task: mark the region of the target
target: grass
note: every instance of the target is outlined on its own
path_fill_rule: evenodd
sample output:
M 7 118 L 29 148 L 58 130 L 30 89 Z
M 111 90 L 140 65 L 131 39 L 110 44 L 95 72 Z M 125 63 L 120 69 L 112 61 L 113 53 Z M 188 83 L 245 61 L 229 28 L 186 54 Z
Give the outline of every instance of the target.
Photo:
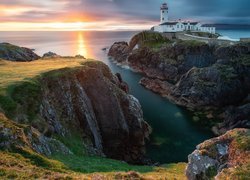
M 103 158 L 95 156 L 87 156 L 67 155 L 69 156 L 61 155 L 53 155 L 52 158 L 64 163 L 68 168 L 76 172 L 86 173 L 103 172 L 116 172 L 121 171 L 125 172 L 132 171 L 136 171 L 142 173 L 149 172 L 153 171 L 153 167 L 147 166 L 138 166 L 128 165 L 127 163 L 119 161 L 106 158 Z
M 79 66 L 82 62 L 87 61 L 83 59 L 71 58 L 60 58 L 58 59 L 48 59 L 40 60 L 29 62 L 15 62 L 0 60 L 0 94 L 4 93 L 4 90 L 11 85 L 16 84 L 16 82 L 25 81 L 29 81 L 30 79 L 35 77 L 43 73 L 57 69 L 60 69 L 68 67 L 74 67 Z
M 161 47 L 166 44 L 170 43 L 171 41 L 167 38 L 161 35 L 163 34 L 155 32 L 149 31 L 144 31 L 135 35 L 131 40 L 129 44 L 130 48 L 133 49 L 136 44 L 140 46 L 145 46 L 150 48 L 157 49 Z
M 33 155 L 28 155 L 21 153 L 13 153 L 0 151 L 0 157 L 1 155 L 0 164 L 0 178 L 3 179 L 91 179 L 94 177 L 103 177 L 100 179 L 135 179 L 131 177 L 131 174 L 136 174 L 139 178 L 136 179 L 172 179 L 182 180 L 186 179 L 184 174 L 186 163 L 170 164 L 160 167 L 154 167 L 142 166 L 138 167 L 129 165 L 121 162 L 112 160 L 97 158 L 93 158 L 89 157 L 90 159 L 79 157 L 72 157 L 62 158 L 66 161 L 66 163 L 55 160 L 53 160 L 43 157 L 49 164 L 53 168 L 47 168 L 48 164 L 38 163 L 34 163 L 34 158 L 37 162 L 37 157 Z M 92 167 L 96 168 L 98 165 L 101 170 L 99 172 L 93 171 Z M 104 168 L 106 168 L 106 172 L 102 172 Z M 141 171 L 139 172 L 134 172 L 135 170 Z M 135 173 L 130 173 L 132 171 Z
M 178 44 L 190 47 L 195 47 L 207 44 L 204 42 L 193 40 L 186 40 L 184 41 L 178 41 Z
M 60 59 L 53 59 L 41 60 L 29 62 L 12 62 L 8 61 L 0 60 L 0 106 L 5 112 L 8 117 L 14 117 L 16 112 L 14 112 L 17 108 L 18 104 L 24 104 L 23 102 L 25 101 L 26 106 L 21 109 L 27 113 L 29 120 L 34 119 L 37 109 L 37 103 L 39 99 L 40 89 L 39 83 L 37 82 L 35 77 L 37 77 L 46 72 L 58 69 L 80 66 L 84 60 L 75 58 L 62 58 Z

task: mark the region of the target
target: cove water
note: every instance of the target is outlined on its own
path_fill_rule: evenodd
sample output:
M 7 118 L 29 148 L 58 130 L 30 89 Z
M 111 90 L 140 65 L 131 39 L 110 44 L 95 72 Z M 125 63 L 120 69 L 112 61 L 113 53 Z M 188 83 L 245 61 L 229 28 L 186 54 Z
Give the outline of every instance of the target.
M 41 55 L 49 51 L 51 51 L 64 56 L 71 56 L 81 54 L 88 58 L 100 60 L 107 64 L 114 73 L 120 73 L 125 81 L 129 84 L 131 94 L 135 96 L 141 102 L 145 120 L 150 124 L 153 129 L 150 142 L 147 143 L 147 155 L 152 159 L 161 163 L 186 162 L 188 154 L 190 154 L 195 148 L 195 146 L 207 139 L 213 137 L 211 131 L 194 122 L 191 113 L 184 109 L 171 103 L 166 99 L 142 87 L 138 83 L 142 75 L 133 72 L 128 69 L 119 67 L 112 63 L 107 56 L 107 52 L 103 51 L 102 49 L 111 45 L 117 41 L 128 41 L 136 32 L 0 32 L 0 38 L 1 42 L 9 42 L 20 46 L 24 46 L 35 50 L 35 52 Z M 249 31 L 236 30 L 239 32 L 227 30 L 218 32 L 231 38 L 250 37 Z

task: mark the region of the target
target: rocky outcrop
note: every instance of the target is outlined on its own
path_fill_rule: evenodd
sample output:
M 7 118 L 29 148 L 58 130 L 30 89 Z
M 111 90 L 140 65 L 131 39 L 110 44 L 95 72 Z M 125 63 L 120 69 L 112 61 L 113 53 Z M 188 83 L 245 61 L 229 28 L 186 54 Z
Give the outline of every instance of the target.
M 149 136 L 150 128 L 148 124 L 143 119 L 143 115 L 140 104 L 137 99 L 127 93 L 128 89 L 120 76 L 114 76 L 106 65 L 100 62 L 93 61 L 84 63 L 83 66 L 76 69 L 68 69 L 52 72 L 41 80 L 43 85 L 42 90 L 42 104 L 40 110 L 41 115 L 52 127 L 52 134 L 55 133 L 61 136 L 69 136 L 74 132 L 81 132 L 82 137 L 84 137 L 85 142 L 89 142 L 88 147 L 89 151 L 99 154 L 104 154 L 108 157 L 126 161 L 132 163 L 143 163 L 145 139 Z
M 193 44 L 189 44 L 185 42 L 176 43 L 165 45 L 157 49 L 154 49 L 150 47 L 142 47 L 137 50 L 133 51 L 131 55 L 128 58 L 128 62 L 131 67 L 136 70 L 140 72 L 145 73 L 148 77 L 161 79 L 163 80 L 167 80 L 171 82 L 177 82 L 183 74 L 187 72 L 193 67 L 197 67 L 201 68 L 203 67 L 207 67 L 213 64 L 216 60 L 213 55 L 213 47 L 209 47 L 208 45 L 201 43 Z
M 197 146 L 197 149 L 193 153 L 189 155 L 188 160 L 188 165 L 186 169 L 186 174 L 188 179 L 192 180 L 205 179 L 211 179 L 215 177 L 215 179 L 243 179 L 247 177 L 249 173 L 250 155 L 250 133 L 249 129 L 235 129 L 228 132 L 222 136 L 206 141 Z
M 36 54 L 30 49 L 24 47 L 20 47 L 7 43 L 0 43 L 0 58 L 7 60 L 14 61 L 31 61 L 39 59 L 40 57 Z
M 50 51 L 46 53 L 42 56 L 43 59 L 56 58 L 60 58 L 61 56 L 57 54 Z
M 224 115 L 224 117 L 225 121 L 224 121 L 221 123 L 220 123 L 212 129 L 215 133 L 216 134 L 223 134 L 227 132 L 228 130 L 241 127 L 250 128 L 250 118 L 249 120 L 250 114 L 250 103 L 249 103 L 237 107 L 233 106 L 228 107 L 225 112 Z
M 132 42 L 133 48 L 137 42 L 138 48 L 132 50 L 129 54 L 118 51 L 114 48 L 109 55 L 113 56 L 115 59 L 121 57 L 126 54 L 127 64 L 130 68 L 138 72 L 142 73 L 147 76 L 139 82 L 147 88 L 169 99 L 174 103 L 193 110 L 197 110 L 212 113 L 215 118 L 225 121 L 212 129 L 217 133 L 222 133 L 229 129 L 236 127 L 248 128 L 249 117 L 243 118 L 231 118 L 237 116 L 237 107 L 242 106 L 246 107 L 248 112 L 249 106 L 243 106 L 248 103 L 244 101 L 250 92 L 250 43 L 239 43 L 235 45 L 227 46 L 219 46 L 209 45 L 201 42 L 193 41 L 183 41 L 179 40 L 171 41 L 166 40 L 157 42 L 148 41 L 150 35 L 141 33 L 132 38 Z M 229 110 L 231 116 L 227 115 Z M 140 43 L 137 41 L 140 36 Z M 234 116 L 232 113 L 236 113 Z
M 67 155 L 72 153 L 64 144 L 57 140 L 52 138 L 47 137 L 42 134 L 37 130 L 34 128 L 30 126 L 23 126 L 15 123 L 5 117 L 4 114 L 0 113 L 0 149 L 2 150 L 15 151 L 26 148 L 26 149 L 29 148 L 41 154 L 47 155 L 47 156 L 51 155 L 55 153 L 59 153 Z
M 130 52 L 128 43 L 124 42 L 117 42 L 113 44 L 109 50 L 108 55 L 112 57 L 119 63 L 125 63 L 129 54 L 129 52 Z

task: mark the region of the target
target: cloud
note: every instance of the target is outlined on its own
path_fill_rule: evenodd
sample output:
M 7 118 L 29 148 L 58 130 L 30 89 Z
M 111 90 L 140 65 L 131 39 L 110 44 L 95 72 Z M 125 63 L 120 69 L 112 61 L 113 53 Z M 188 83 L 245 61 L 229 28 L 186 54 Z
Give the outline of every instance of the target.
M 102 23 L 106 21 L 109 22 L 115 22 L 120 26 L 132 24 L 134 25 L 151 24 L 153 25 L 159 21 L 159 7 L 163 0 L 1 0 L 0 9 L 0 22 L 32 22 L 36 23 L 43 22 L 91 22 Z M 170 19 L 193 19 L 203 21 L 210 23 L 250 23 L 250 13 L 249 9 L 250 5 L 250 0 L 209 0 L 205 1 L 199 0 L 168 0 L 170 11 Z

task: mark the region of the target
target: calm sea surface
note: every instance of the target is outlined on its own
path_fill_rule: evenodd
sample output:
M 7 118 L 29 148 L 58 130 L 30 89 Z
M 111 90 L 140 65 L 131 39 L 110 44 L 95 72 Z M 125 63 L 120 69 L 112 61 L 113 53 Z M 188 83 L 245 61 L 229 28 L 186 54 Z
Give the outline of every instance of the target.
M 35 49 L 35 52 L 41 55 L 49 51 L 51 51 L 64 56 L 81 54 L 88 58 L 99 59 L 108 65 L 115 74 L 117 72 L 122 74 L 123 78 L 129 85 L 131 94 L 138 98 L 143 108 L 145 120 L 152 126 L 153 130 L 150 143 L 148 141 L 147 150 L 148 156 L 157 161 L 163 163 L 187 161 L 187 155 L 191 153 L 195 148 L 195 146 L 206 139 L 212 137 L 212 133 L 208 130 L 200 125 L 196 124 L 192 119 L 192 115 L 184 109 L 177 106 L 171 103 L 166 99 L 145 89 L 138 84 L 139 81 L 142 76 L 127 69 L 124 69 L 113 64 L 108 58 L 105 52 L 100 49 L 110 46 L 114 41 L 128 41 L 136 32 L 0 32 L 0 41 L 12 43 L 17 45 Z M 239 31 L 223 30 L 218 32 L 226 36 L 237 39 L 241 37 L 250 37 L 249 31 Z

